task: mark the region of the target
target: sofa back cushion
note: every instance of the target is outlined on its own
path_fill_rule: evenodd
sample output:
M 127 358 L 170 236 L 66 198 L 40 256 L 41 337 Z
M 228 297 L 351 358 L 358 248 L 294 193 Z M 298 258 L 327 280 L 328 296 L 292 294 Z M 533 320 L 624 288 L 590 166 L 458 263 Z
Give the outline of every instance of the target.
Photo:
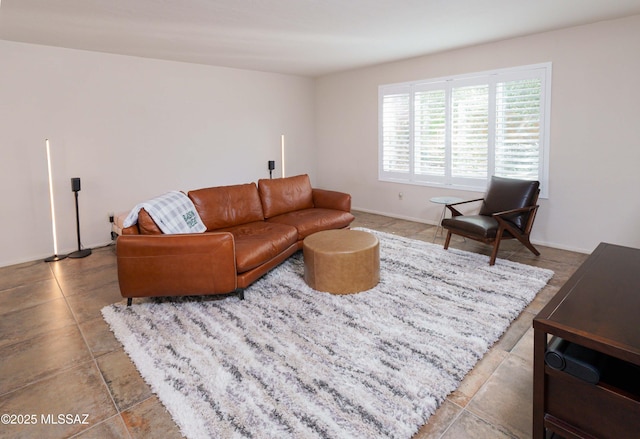
M 490 216 L 495 213 L 532 206 L 537 199 L 539 190 L 539 181 L 532 181 L 515 179 L 492 176 L 481 208 L 479 212 L 480 215 Z M 504 218 L 511 221 L 519 228 L 523 230 L 527 222 L 529 216 L 529 212 L 525 213 L 515 214 Z
M 224 186 L 200 189 L 191 191 L 187 194 L 194 204 L 200 216 L 208 231 L 264 220 L 260 197 L 255 183 L 249 183 L 240 185 Z
M 271 218 L 275 216 L 290 212 L 314 207 L 311 183 L 308 174 L 276 179 L 262 179 L 258 181 L 258 187 L 263 210 L 265 218 Z
M 138 219 L 137 223 L 139 234 L 146 235 L 159 234 L 163 234 L 162 231 L 149 214 L 143 207 L 138 213 Z

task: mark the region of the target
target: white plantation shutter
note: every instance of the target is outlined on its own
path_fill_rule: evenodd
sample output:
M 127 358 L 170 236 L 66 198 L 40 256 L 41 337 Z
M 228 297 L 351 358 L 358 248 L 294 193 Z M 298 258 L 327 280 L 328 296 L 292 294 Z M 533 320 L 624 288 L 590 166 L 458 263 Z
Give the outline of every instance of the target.
M 410 170 L 411 138 L 410 132 L 411 124 L 410 95 L 408 92 L 385 95 L 382 99 L 382 137 L 383 141 L 382 168 L 384 172 L 392 175 L 398 173 L 408 175 Z
M 551 63 L 496 71 L 383 86 L 379 86 L 379 155 L 379 179 L 384 180 L 484 191 L 491 175 L 541 181 L 541 197 L 548 197 L 548 120 L 550 100 Z
M 472 178 L 486 178 L 488 167 L 488 127 L 489 119 L 488 96 L 488 85 L 453 88 L 452 92 L 451 137 L 451 177 Z
M 445 176 L 446 156 L 445 136 L 446 128 L 446 95 L 444 89 L 420 91 L 415 93 L 414 112 L 415 129 L 414 140 L 415 145 L 414 172 L 418 175 Z
M 496 87 L 496 124 L 495 147 L 495 174 L 499 176 L 533 180 L 538 179 L 540 165 L 539 161 L 541 140 L 541 121 L 540 102 L 541 80 L 536 78 L 498 83 Z

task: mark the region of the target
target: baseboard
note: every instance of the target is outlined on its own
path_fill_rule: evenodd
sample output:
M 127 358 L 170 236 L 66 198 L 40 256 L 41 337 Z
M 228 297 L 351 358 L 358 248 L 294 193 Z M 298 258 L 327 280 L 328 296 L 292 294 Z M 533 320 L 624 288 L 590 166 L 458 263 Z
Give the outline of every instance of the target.
M 40 260 L 44 261 L 44 259 L 49 257 L 53 255 L 53 252 L 45 254 L 40 254 L 39 256 L 35 256 L 17 259 L 13 260 L 5 261 L 0 265 L 0 268 L 15 265 L 26 263 L 35 262 Z M 94 245 L 86 245 L 82 248 L 99 249 L 97 248 L 107 247 L 111 245 L 114 245 L 114 241 L 110 241 L 108 242 L 98 243 Z M 76 246 L 75 248 L 63 249 L 65 250 L 59 250 L 58 255 L 65 255 L 78 250 Z
M 389 212 L 383 212 L 364 208 L 352 207 L 352 211 L 359 211 L 388 217 L 393 218 L 416 222 L 435 226 L 437 225 L 437 221 L 426 220 L 423 218 L 419 218 L 388 213 Z

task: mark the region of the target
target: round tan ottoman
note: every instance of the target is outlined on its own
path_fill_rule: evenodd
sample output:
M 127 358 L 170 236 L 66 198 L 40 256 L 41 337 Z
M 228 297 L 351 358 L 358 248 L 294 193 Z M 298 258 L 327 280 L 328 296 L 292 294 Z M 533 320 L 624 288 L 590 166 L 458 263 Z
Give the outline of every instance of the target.
M 304 276 L 305 282 L 312 288 L 316 290 L 336 294 L 349 294 L 368 290 L 379 283 L 379 242 L 376 236 L 368 232 L 344 229 L 318 232 L 305 238 L 303 245 L 303 250 L 305 267 Z

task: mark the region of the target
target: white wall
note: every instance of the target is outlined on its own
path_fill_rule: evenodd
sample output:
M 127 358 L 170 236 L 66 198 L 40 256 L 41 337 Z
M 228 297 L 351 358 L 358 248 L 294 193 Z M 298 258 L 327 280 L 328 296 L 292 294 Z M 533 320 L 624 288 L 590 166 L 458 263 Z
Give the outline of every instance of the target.
M 432 223 L 438 219 L 442 207 L 428 202 L 432 196 L 447 195 L 473 199 L 480 194 L 377 181 L 378 128 L 377 85 L 552 61 L 553 65 L 551 121 L 549 199 L 542 200 L 532 237 L 535 242 L 566 249 L 590 252 L 602 241 L 640 248 L 640 199 L 636 193 L 640 188 L 640 88 L 640 15 L 627 18 L 508 40 L 326 76 L 318 79 L 316 85 L 318 168 L 319 185 L 327 187 L 348 188 L 352 195 L 354 208 Z M 398 192 L 403 192 L 403 199 L 399 201 Z
M 266 161 L 277 159 L 276 177 L 280 171 L 280 133 L 287 135 L 287 175 L 309 173 L 315 186 L 349 191 L 355 208 L 432 223 L 438 218 L 440 207 L 427 202 L 433 195 L 475 196 L 479 194 L 377 181 L 377 86 L 382 84 L 550 61 L 553 65 L 550 179 L 550 198 L 543 201 L 534 230 L 534 241 L 562 248 L 590 252 L 601 240 L 640 248 L 640 203 L 635 193 L 640 186 L 640 86 L 640 15 L 628 18 L 514 39 L 322 77 L 314 81 L 307 78 L 137 58 L 0 41 L 0 231 L 0 266 L 51 256 L 52 250 L 44 138 L 51 139 L 60 253 L 76 249 L 75 214 L 69 178 L 81 177 L 80 212 L 83 245 L 91 247 L 109 242 L 108 213 L 128 210 L 137 202 L 173 189 L 185 190 L 221 184 L 242 183 L 268 177 Z
M 287 149 L 287 175 L 309 173 L 314 181 L 315 167 L 314 85 L 312 80 L 299 77 L 146 59 L 0 41 L 0 186 L 2 193 L 0 217 L 0 266 L 46 257 L 54 254 L 49 210 L 45 138 L 51 142 L 58 229 L 59 254 L 76 250 L 75 206 L 69 178 L 81 177 L 82 188 L 79 197 L 82 244 L 87 247 L 109 243 L 108 213 L 130 210 L 136 203 L 170 190 L 187 190 L 215 185 L 245 183 L 268 177 L 267 160 L 277 160 L 275 176 L 280 176 L 280 136 L 284 132 Z

